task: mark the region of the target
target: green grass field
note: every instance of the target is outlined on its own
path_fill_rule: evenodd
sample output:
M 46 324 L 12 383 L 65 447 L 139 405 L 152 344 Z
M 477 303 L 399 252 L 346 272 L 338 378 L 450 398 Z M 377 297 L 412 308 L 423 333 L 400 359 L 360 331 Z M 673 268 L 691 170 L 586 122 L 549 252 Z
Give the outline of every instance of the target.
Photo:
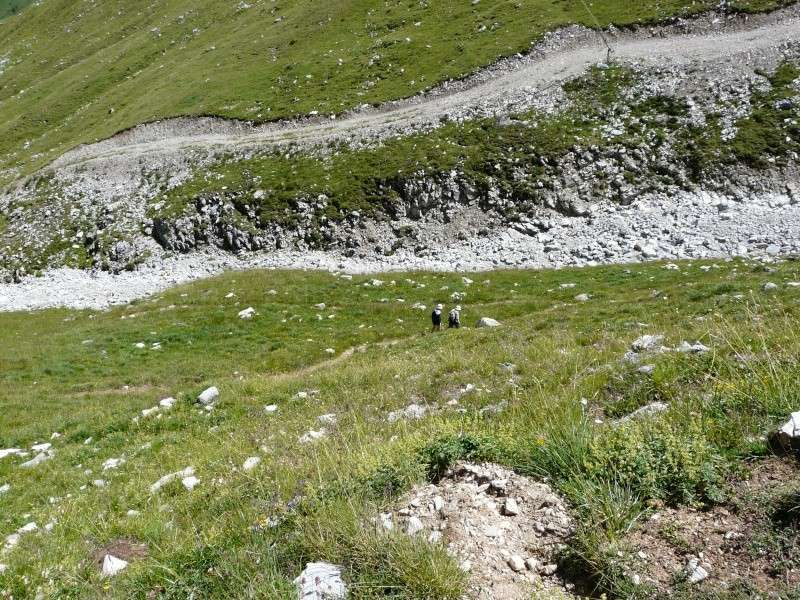
M 646 585 L 634 588 L 620 564 L 635 552 L 625 544 L 629 533 L 644 525 L 654 506 L 711 506 L 726 502 L 727 482 L 767 453 L 762 436 L 798 408 L 800 288 L 785 285 L 800 279 L 800 266 L 790 261 L 770 269 L 737 260 L 717 263 L 681 263 L 675 271 L 660 263 L 558 271 L 509 271 L 474 274 L 468 286 L 460 275 L 420 273 L 383 275 L 381 287 L 365 285 L 372 277 L 342 278 L 315 272 L 242 272 L 176 288 L 152 298 L 103 312 L 57 310 L 0 316 L 0 448 L 26 448 L 53 438 L 54 457 L 30 470 L 17 466 L 28 458 L 0 458 L 0 483 L 11 486 L 0 498 L 0 536 L 35 520 L 40 531 L 23 534 L 17 548 L 0 554 L 2 597 L 93 598 L 291 598 L 292 580 L 309 560 L 327 560 L 343 565 L 354 598 L 460 598 L 465 576 L 441 546 L 395 534 L 377 534 L 371 518 L 433 470 L 460 458 L 496 461 L 536 478 L 546 477 L 568 498 L 580 525 L 563 558 L 613 597 L 648 597 Z M 656 370 L 647 376 L 622 359 L 632 341 L 645 333 L 663 334 L 665 346 L 700 341 L 712 350 L 699 356 L 672 352 L 646 357 Z M 147 554 L 114 579 L 102 579 L 93 558 L 98 550 L 119 539 L 147 545 Z M 463 294 L 465 329 L 429 334 L 428 313 L 413 304 L 448 303 L 455 292 Z M 163 475 L 193 466 L 201 484 L 189 493 L 177 482 L 152 495 L 148 487 Z M 667 413 L 619 428 L 612 421 L 656 399 L 670 404 Z M 439 408 L 423 420 L 388 423 L 386 415 L 413 402 Z M 307 445 L 297 441 L 327 412 L 339 418 L 327 437 Z M 220 401 L 212 412 L 201 410 L 193 399 L 210 384 L 220 387 Z M 460 398 L 461 414 L 445 406 L 446 391 L 471 383 L 479 389 Z M 780 569 L 798 568 L 797 545 L 782 546 Z M 178 400 L 171 410 L 143 418 L 140 413 L 170 395 Z M 472 329 L 482 315 L 502 321 L 500 329 Z M 250 455 L 263 458 L 257 469 L 245 473 L 240 467 Z M 498 414 L 481 414 L 480 408 L 504 402 L 508 407 Z M 251 306 L 259 313 L 250 321 L 237 318 L 238 311 Z M 108 458 L 125 458 L 119 469 L 102 471 Z M 580 292 L 592 295 L 587 303 L 573 299 Z M 779 284 L 777 291 L 762 290 L 767 281 Z M 740 597 L 716 595 L 712 586 L 701 597 Z
M 87 3 L 76 0 L 50 0 L 32 5 L 0 24 L 0 184 L 18 173 L 30 173 L 75 145 L 101 139 L 140 123 L 177 115 L 214 115 L 258 121 L 311 113 L 338 113 L 358 105 L 410 96 L 443 80 L 464 75 L 502 56 L 525 50 L 546 31 L 571 23 L 597 26 L 580 1 L 508 0 L 489 2 L 418 2 L 351 0 L 277 2 L 265 0 L 240 2 L 157 0 L 144 9 L 119 0 Z M 596 0 L 591 8 L 599 23 L 624 25 L 662 20 L 674 15 L 687 15 L 718 6 L 709 0 L 646 0 L 638 3 Z M 785 0 L 737 0 L 731 4 L 734 10 L 765 10 L 783 4 Z

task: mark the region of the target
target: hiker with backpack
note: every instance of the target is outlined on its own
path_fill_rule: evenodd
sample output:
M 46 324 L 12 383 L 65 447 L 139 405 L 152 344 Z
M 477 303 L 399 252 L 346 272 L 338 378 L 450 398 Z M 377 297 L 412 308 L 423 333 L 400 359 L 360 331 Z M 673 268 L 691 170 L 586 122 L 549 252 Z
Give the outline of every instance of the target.
M 458 305 L 450 311 L 448 319 L 448 328 L 460 328 L 460 317 L 461 307 L 462 306 Z
M 431 315 L 432 325 L 432 331 L 441 331 L 443 304 L 437 304 Z

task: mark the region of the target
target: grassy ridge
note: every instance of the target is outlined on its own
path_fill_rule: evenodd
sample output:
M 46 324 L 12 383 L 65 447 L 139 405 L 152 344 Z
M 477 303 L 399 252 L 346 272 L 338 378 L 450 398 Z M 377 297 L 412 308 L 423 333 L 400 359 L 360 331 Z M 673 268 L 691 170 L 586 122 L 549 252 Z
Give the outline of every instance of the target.
M 366 0 L 336 0 L 322 4 L 308 0 L 280 3 L 257 0 L 241 2 L 158 0 L 144 10 L 119 0 L 88 4 L 74 0 L 51 0 L 31 6 L 20 15 L 0 22 L 0 60 L 6 61 L 0 76 L 0 166 L 29 172 L 77 144 L 95 141 L 142 122 L 178 115 L 215 115 L 261 121 L 316 111 L 337 113 L 362 103 L 375 103 L 410 95 L 448 78 L 460 76 L 499 57 L 526 49 L 542 32 L 573 22 L 596 26 L 580 2 L 552 2 L 548 0 L 507 0 L 474 4 L 467 2 L 416 3 Z M 698 12 L 716 6 L 716 2 L 674 0 L 621 3 L 616 0 L 597 0 L 591 7 L 600 23 L 631 24 Z M 734 9 L 763 10 L 782 4 L 784 0 L 736 0 Z
M 573 503 L 583 525 L 570 545 L 581 568 L 612 594 L 627 596 L 632 588 L 619 564 L 630 552 L 624 538 L 653 500 L 678 505 L 723 502 L 726 474 L 766 448 L 758 439 L 797 406 L 798 291 L 784 283 L 800 279 L 796 263 L 782 264 L 773 273 L 741 260 L 717 264 L 681 263 L 676 271 L 659 264 L 550 272 L 497 272 L 474 275 L 470 286 L 457 275 L 416 274 L 384 276 L 382 287 L 364 286 L 371 278 L 339 279 L 320 273 L 239 272 L 176 289 L 128 307 L 99 313 L 64 311 L 0 315 L 0 447 L 28 447 L 57 433 L 55 458 L 32 470 L 19 469 L 16 457 L 0 460 L 0 483 L 11 483 L 11 491 L 0 496 L 0 533 L 10 533 L 30 520 L 58 522 L 51 533 L 26 534 L 19 547 L 2 559 L 10 568 L 0 576 L 0 588 L 18 597 L 32 597 L 39 586 L 46 595 L 62 597 L 259 597 L 285 597 L 305 561 L 325 559 L 345 565 L 356 598 L 460 598 L 463 576 L 441 548 L 397 535 L 377 535 L 370 519 L 410 485 L 458 457 L 498 460 L 534 477 L 547 476 Z M 465 324 L 489 315 L 504 322 L 503 328 L 427 334 L 427 312 L 412 308 L 414 303 L 448 302 L 452 293 L 465 293 Z M 621 359 L 631 342 L 643 333 L 663 333 L 667 346 L 700 339 L 712 352 L 696 356 L 674 353 L 645 357 L 656 366 L 651 378 Z M 101 580 L 91 561 L 92 553 L 120 537 L 146 544 L 150 553 L 115 580 Z M 192 465 L 202 482 L 190 495 L 177 484 L 151 496 L 147 487 L 164 474 Z M 670 403 L 670 410 L 659 418 L 617 429 L 607 423 L 655 399 Z M 414 401 L 443 409 L 421 421 L 388 423 L 385 415 Z M 324 440 L 308 445 L 297 442 L 325 413 L 336 413 L 339 423 Z M 191 404 L 198 391 L 211 384 L 221 387 L 221 402 L 209 415 Z M 445 393 L 470 383 L 480 388 L 460 399 L 465 414 L 445 409 Z M 161 417 L 132 418 L 170 394 L 179 404 Z M 370 343 L 352 356 L 330 360 L 326 347 L 336 351 Z M 248 474 L 239 469 L 246 456 L 261 455 L 263 464 Z M 102 472 L 102 461 L 123 455 L 127 462 L 116 470 Z M 479 409 L 505 401 L 507 408 L 497 415 L 480 415 Z M 238 319 L 236 313 L 249 305 L 260 312 L 251 322 Z M 790 549 L 784 561 L 789 569 L 799 557 Z M 780 284 L 778 291 L 761 290 L 767 280 Z M 108 488 L 93 488 L 91 480 L 108 479 Z M 593 296 L 587 303 L 572 299 L 581 291 Z M 296 395 L 303 390 L 319 390 L 305 399 Z

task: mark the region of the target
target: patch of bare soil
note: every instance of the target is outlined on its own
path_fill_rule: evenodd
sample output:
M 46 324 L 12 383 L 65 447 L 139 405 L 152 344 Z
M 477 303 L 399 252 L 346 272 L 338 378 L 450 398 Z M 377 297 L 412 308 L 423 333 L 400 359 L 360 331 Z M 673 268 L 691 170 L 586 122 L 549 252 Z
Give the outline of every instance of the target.
M 385 527 L 398 526 L 409 535 L 423 535 L 432 541 L 441 541 L 469 574 L 468 597 L 476 599 L 511 600 L 529 598 L 546 591 L 549 596 L 568 596 L 572 585 L 563 583 L 557 571 L 556 558 L 575 526 L 564 502 L 548 485 L 536 482 L 497 465 L 459 463 L 447 472 L 437 483 L 415 488 L 401 501 L 393 514 L 381 515 Z
M 148 547 L 144 544 L 138 543 L 128 539 L 121 538 L 112 541 L 93 552 L 92 557 L 93 563 L 97 566 L 98 570 L 102 570 L 103 562 L 106 556 L 110 555 L 127 562 L 131 562 L 148 556 Z
M 700 591 L 719 592 L 738 588 L 769 595 L 779 594 L 800 584 L 800 571 L 783 558 L 790 554 L 800 558 L 800 531 L 777 530 L 774 520 L 774 507 L 781 497 L 800 483 L 798 464 L 793 460 L 772 457 L 752 464 L 748 476 L 732 486 L 729 503 L 706 510 L 683 507 L 659 509 L 627 539 L 637 557 L 634 580 L 654 587 L 658 597 L 665 595 L 679 582 L 686 582 Z

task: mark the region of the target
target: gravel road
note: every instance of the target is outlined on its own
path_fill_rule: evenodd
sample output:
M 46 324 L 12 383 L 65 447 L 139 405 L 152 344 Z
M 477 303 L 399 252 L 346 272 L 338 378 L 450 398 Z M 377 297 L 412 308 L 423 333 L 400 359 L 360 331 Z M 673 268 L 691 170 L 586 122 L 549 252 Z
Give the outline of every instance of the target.
M 140 126 L 98 143 L 80 147 L 67 153 L 53 163 L 55 168 L 128 156 L 132 158 L 160 153 L 179 153 L 194 149 L 227 151 L 256 149 L 282 144 L 317 145 L 337 140 L 375 139 L 434 125 L 445 117 L 464 118 L 476 113 L 503 114 L 513 110 L 516 99 L 527 98 L 583 72 L 590 66 L 607 59 L 606 47 L 597 32 L 580 27 L 570 27 L 548 35 L 527 54 L 503 60 L 461 81 L 445 83 L 420 96 L 331 118 L 314 117 L 263 125 L 212 118 L 177 118 Z M 613 31 L 605 35 L 612 45 L 614 60 L 654 64 L 680 64 L 717 61 L 746 62 L 749 54 L 800 41 L 800 4 L 771 14 L 754 16 L 706 16 L 672 25 L 625 31 Z

